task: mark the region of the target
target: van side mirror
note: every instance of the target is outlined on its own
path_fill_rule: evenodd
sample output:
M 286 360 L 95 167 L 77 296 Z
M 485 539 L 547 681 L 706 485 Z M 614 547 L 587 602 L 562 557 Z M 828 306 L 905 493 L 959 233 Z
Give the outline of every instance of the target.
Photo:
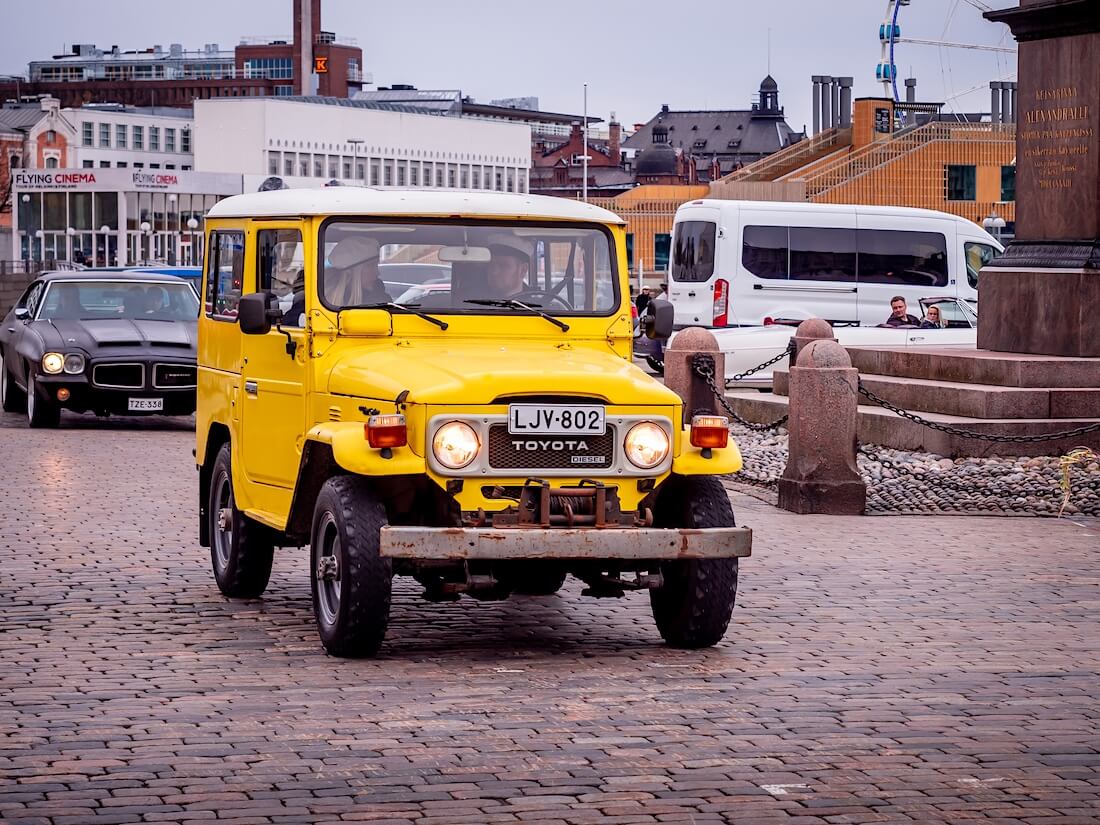
M 282 318 L 277 306 L 273 308 L 274 296 L 266 292 L 257 292 L 245 295 L 240 298 L 237 309 L 238 322 L 242 333 L 250 335 L 265 335 L 272 329 L 272 323 L 276 323 Z
M 665 300 L 656 299 L 650 301 L 645 318 L 645 335 L 651 339 L 667 339 L 673 333 L 675 311 L 673 305 Z

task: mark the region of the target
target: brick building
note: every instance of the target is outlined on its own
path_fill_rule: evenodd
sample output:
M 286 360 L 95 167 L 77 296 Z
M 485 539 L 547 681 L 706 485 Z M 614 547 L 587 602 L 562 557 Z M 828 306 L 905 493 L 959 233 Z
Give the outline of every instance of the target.
M 57 99 L 47 98 L 33 104 L 6 104 L 0 108 L 0 233 L 10 230 L 12 223 L 12 172 L 19 169 L 63 169 L 75 165 L 75 149 L 77 137 L 77 129 L 73 121 L 61 111 Z
M 174 43 L 167 50 L 158 45 L 138 51 L 122 51 L 116 45 L 104 50 L 90 44 L 75 44 L 69 53 L 30 63 L 28 80 L 0 80 L 0 99 L 47 95 L 57 98 L 63 107 L 77 107 L 87 103 L 114 103 L 135 106 L 189 107 L 195 99 L 313 94 L 346 98 L 363 88 L 362 50 L 352 42 L 321 28 L 321 0 L 293 0 L 294 37 L 256 42 L 247 39 L 231 51 L 220 49 L 217 44 L 205 44 L 201 50 L 189 51 Z
M 621 144 L 622 127 L 613 117 L 608 126 L 608 138 L 593 138 L 590 133 L 586 144 L 581 123 L 574 120 L 569 134 L 563 139 L 533 134 L 532 153 L 531 188 L 533 193 L 571 197 L 578 197 L 584 189 L 585 162 L 584 155 L 588 155 L 587 170 L 587 190 L 596 195 L 613 196 L 629 190 L 636 185 L 635 177 L 624 168 Z

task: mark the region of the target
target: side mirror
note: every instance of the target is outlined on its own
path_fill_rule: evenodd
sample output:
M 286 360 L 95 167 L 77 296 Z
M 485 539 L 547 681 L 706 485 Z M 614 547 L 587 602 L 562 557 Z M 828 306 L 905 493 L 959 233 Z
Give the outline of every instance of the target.
M 240 298 L 237 309 L 238 322 L 242 333 L 250 335 L 265 335 L 271 330 L 273 322 L 278 322 L 282 316 L 277 307 L 271 307 L 275 297 L 265 292 L 258 292 L 245 295 Z
M 645 322 L 645 333 L 648 338 L 655 339 L 666 339 L 670 337 L 673 331 L 675 310 L 670 302 L 658 299 L 650 301 L 647 310 L 647 314 L 644 318 Z
M 25 307 L 18 307 L 14 309 L 14 317 L 16 320 L 25 321 L 30 318 L 30 314 L 29 310 Z

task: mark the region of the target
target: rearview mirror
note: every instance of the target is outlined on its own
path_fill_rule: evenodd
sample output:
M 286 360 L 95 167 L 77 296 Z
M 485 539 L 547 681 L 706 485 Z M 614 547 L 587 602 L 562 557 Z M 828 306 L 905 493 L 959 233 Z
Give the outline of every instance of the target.
M 24 321 L 29 319 L 30 315 L 29 310 L 25 307 L 17 307 L 14 311 L 14 319 Z
M 273 322 L 278 322 L 281 318 L 281 313 L 278 308 L 272 306 L 275 299 L 270 293 L 262 292 L 246 294 L 240 298 L 237 309 L 238 323 L 242 333 L 250 335 L 266 335 L 271 329 Z
M 674 324 L 674 308 L 670 302 L 657 299 L 649 301 L 644 318 L 646 336 L 651 339 L 666 339 L 672 335 Z
M 486 247 L 456 246 L 448 246 L 440 249 L 437 254 L 438 259 L 446 263 L 466 262 L 476 262 L 485 263 L 491 260 L 490 250 Z

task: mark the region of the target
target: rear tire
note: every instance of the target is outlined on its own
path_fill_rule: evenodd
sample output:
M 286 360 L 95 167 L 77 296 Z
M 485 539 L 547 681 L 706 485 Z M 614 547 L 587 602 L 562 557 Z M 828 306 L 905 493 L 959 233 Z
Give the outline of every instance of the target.
M 60 417 L 60 406 L 47 398 L 43 398 L 42 394 L 38 389 L 33 370 L 28 375 L 27 401 L 26 408 L 28 423 L 31 428 L 55 428 L 59 425 Z
M 335 656 L 357 658 L 374 656 L 381 647 L 388 627 L 393 572 L 391 560 L 380 555 L 380 531 L 387 523 L 385 508 L 363 479 L 351 476 L 339 476 L 328 479 L 322 487 L 315 503 L 311 541 L 311 587 L 314 611 L 321 640 L 327 652 Z
M 235 505 L 232 481 L 230 443 L 224 443 L 219 451 L 213 467 L 207 511 L 209 520 L 210 554 L 215 579 L 222 594 L 231 598 L 254 598 L 260 596 L 267 587 L 273 565 L 274 537 L 270 529 L 246 516 Z
M 16 385 L 2 352 L 0 352 L 0 406 L 5 412 L 20 413 L 24 412 L 26 408 L 26 393 Z
M 665 582 L 661 587 L 650 591 L 652 613 L 662 638 L 672 647 L 693 649 L 711 646 L 719 642 L 727 630 L 735 603 L 738 569 L 738 558 L 662 562 L 659 568 Z M 727 495 L 718 478 L 699 476 L 673 477 L 666 483 L 670 486 L 660 492 L 657 503 L 656 526 L 675 528 L 735 527 L 734 515 Z

